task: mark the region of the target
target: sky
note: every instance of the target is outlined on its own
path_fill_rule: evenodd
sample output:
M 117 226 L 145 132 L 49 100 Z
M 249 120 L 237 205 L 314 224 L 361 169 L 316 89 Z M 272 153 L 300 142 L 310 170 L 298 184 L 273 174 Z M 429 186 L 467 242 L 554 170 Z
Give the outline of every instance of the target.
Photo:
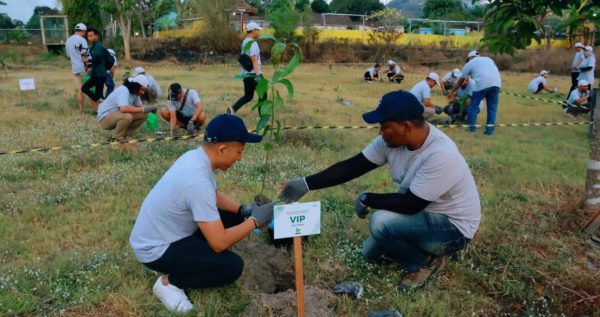
M 60 0 L 2 0 L 8 4 L 5 6 L 0 6 L 0 13 L 4 13 L 8 14 L 11 18 L 15 19 L 20 20 L 26 23 L 29 20 L 33 13 L 34 8 L 37 6 L 47 6 L 53 8 L 60 7 Z

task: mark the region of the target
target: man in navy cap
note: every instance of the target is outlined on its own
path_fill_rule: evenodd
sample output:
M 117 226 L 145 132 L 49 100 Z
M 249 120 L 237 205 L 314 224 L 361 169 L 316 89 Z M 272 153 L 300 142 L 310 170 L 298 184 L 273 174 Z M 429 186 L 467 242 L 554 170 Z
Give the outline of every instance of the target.
M 154 284 L 153 291 L 168 310 L 178 312 L 189 312 L 193 307 L 183 290 L 217 287 L 232 283 L 241 275 L 244 266 L 243 259 L 228 249 L 258 228 L 269 224 L 273 216 L 273 203 L 259 206 L 255 203 L 251 205 L 242 205 L 218 190 L 213 172 L 215 170 L 227 170 L 236 162 L 240 160 L 246 143 L 259 143 L 263 137 L 248 132 L 243 122 L 239 117 L 225 114 L 216 117 L 207 125 L 203 143 L 200 148 L 186 152 L 171 166 L 146 197 L 141 207 L 130 237 L 130 244 L 137 259 L 148 268 L 163 273 Z
M 376 109 L 363 115 L 363 120 L 370 124 L 380 124 L 379 136 L 359 154 L 313 175 L 292 180 L 285 185 L 277 199 L 288 202 L 297 201 L 311 190 L 321 189 L 345 183 L 384 165 L 389 164 L 390 175 L 397 188 L 393 192 L 385 193 L 362 192 L 358 194 L 354 209 L 359 218 L 365 218 L 370 210 L 374 210 L 369 225 L 370 235 L 363 245 L 363 254 L 367 261 L 377 262 L 385 257 L 397 262 L 409 272 L 399 284 L 402 289 L 416 288 L 424 284 L 430 276 L 441 273 L 445 268 L 446 257 L 464 248 L 473 237 L 480 223 L 480 201 L 475 182 L 466 162 L 451 139 L 423 119 L 423 106 L 410 92 L 398 91 L 384 95 Z

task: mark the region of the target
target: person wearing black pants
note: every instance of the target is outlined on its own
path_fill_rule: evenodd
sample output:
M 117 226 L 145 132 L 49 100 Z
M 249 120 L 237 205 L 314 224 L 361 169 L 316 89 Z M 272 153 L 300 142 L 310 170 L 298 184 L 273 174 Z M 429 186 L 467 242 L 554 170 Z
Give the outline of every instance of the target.
M 573 90 L 577 89 L 578 85 L 578 78 L 580 74 L 580 67 L 582 63 L 583 63 L 585 58 L 584 55 L 584 46 L 582 43 L 578 42 L 575 45 L 575 49 L 576 51 L 572 65 L 571 75 L 572 85 L 570 88 L 569 92 L 573 91 Z
M 247 34 L 241 45 L 241 52 L 240 63 L 242 63 L 242 69 L 241 74 L 247 77 L 243 79 L 244 87 L 244 95 L 231 106 L 227 109 L 227 113 L 231 114 L 235 113 L 248 102 L 252 101 L 258 83 L 262 78 L 261 68 L 260 49 L 258 43 L 255 41 L 259 38 L 261 28 L 254 22 L 249 22 L 246 27 Z M 263 96 L 259 96 L 259 101 L 263 101 L 267 99 L 266 91 Z M 251 42 L 253 44 L 247 44 Z
M 107 75 L 106 62 L 105 63 L 104 51 L 98 30 L 88 27 L 87 34 L 88 41 L 92 44 L 90 51 L 91 63 L 91 68 L 89 72 L 90 77 L 88 81 L 84 83 L 81 89 L 83 93 L 87 95 L 91 100 L 91 107 L 93 112 L 97 112 L 98 106 L 98 102 L 103 96 L 103 90 Z M 90 90 L 94 86 L 95 91 Z

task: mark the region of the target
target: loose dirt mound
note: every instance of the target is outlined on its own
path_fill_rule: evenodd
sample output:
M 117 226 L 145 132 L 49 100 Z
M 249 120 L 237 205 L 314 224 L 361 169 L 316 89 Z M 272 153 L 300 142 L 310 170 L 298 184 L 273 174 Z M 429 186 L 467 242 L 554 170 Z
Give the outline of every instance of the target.
M 260 293 L 265 293 L 269 294 L 281 292 L 294 288 L 294 276 L 292 256 L 287 250 L 276 248 L 261 240 L 259 236 L 253 236 L 246 239 L 234 246 L 233 250 L 241 255 L 245 262 L 244 272 L 242 276 L 243 285 L 248 289 Z
M 289 317 L 295 317 L 297 313 L 296 300 L 296 292 L 292 290 L 275 294 L 258 294 L 256 298 L 246 308 L 242 316 L 249 317 L 262 317 L 266 316 Z M 325 317 L 334 316 L 333 306 L 336 302 L 335 296 L 329 291 L 314 287 L 307 287 L 305 290 L 305 315 L 309 317 Z

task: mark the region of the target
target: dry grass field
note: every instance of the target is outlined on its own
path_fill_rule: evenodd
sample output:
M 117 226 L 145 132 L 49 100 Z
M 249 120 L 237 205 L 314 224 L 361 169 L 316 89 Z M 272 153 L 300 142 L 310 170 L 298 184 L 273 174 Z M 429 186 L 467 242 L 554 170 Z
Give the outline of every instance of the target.
M 361 258 L 360 247 L 368 232 L 367 222 L 354 216 L 352 205 L 356 195 L 365 190 L 383 192 L 394 190 L 385 167 L 340 187 L 310 193 L 305 201 L 320 200 L 323 205 L 322 235 L 310 238 L 303 249 L 307 286 L 312 287 L 306 307 L 321 307 L 323 314 L 338 316 L 365 316 L 368 311 L 396 308 L 406 316 L 600 316 L 600 254 L 587 248 L 578 231 L 587 216 L 580 209 L 589 144 L 586 125 L 551 127 L 497 127 L 494 137 L 466 133 L 463 128 L 445 129 L 467 159 L 479 187 L 483 208 L 482 224 L 474 240 L 456 261 L 451 262 L 447 274 L 412 293 L 395 291 L 403 272 L 396 266 L 369 265 Z M 112 146 L 73 150 L 0 156 L 0 315 L 39 316 L 170 316 L 150 290 L 156 275 L 136 262 L 127 242 L 138 209 L 147 192 L 181 153 L 198 146 L 198 140 L 139 144 L 124 152 Z M 73 100 L 73 81 L 65 61 L 52 61 L 31 69 L 10 69 L 0 75 L 0 151 L 43 146 L 55 146 L 102 142 L 108 137 L 90 113 L 80 114 Z M 287 126 L 324 125 L 363 125 L 360 114 L 375 107 L 381 95 L 398 88 L 408 89 L 430 71 L 436 71 L 442 76 L 456 65 L 409 69 L 410 76 L 400 86 L 388 83 L 366 84 L 359 79 L 367 67 L 347 66 L 302 65 L 291 77 L 297 93 L 280 114 Z M 291 178 L 311 173 L 359 152 L 378 133 L 374 130 L 336 130 L 284 131 L 282 142 L 274 147 L 272 164 L 264 167 L 262 146 L 248 146 L 243 161 L 226 173 L 217 173 L 219 188 L 246 203 L 260 190 L 262 171 L 269 172 L 266 196 L 276 196 L 278 184 Z M 282 305 L 286 293 L 272 294 L 291 285 L 291 256 L 286 250 L 274 250 L 263 233 L 250 237 L 239 248 L 247 264 L 243 277 L 227 288 L 191 292 L 196 316 L 279 316 L 273 305 Z M 199 90 L 210 118 L 222 112 L 241 95 L 242 83 L 232 79 L 239 72 L 236 66 L 176 67 L 165 64 L 145 64 L 147 72 L 155 77 L 165 90 L 172 81 Z M 573 118 L 562 113 L 560 106 L 501 94 L 498 123 L 582 121 L 587 118 Z M 357 301 L 342 297 L 317 296 L 339 281 L 357 280 L 365 285 L 365 298 Z M 533 73 L 503 73 L 503 90 L 524 93 Z M 35 77 L 37 89 L 31 101 L 18 90 L 18 78 Z M 566 92 L 570 82 L 566 76 L 550 76 L 550 86 Z M 239 113 L 251 127 L 256 124 L 256 115 L 247 104 Z M 139 139 L 153 136 L 143 127 L 136 134 Z M 439 92 L 433 98 L 438 105 L 445 102 Z M 346 107 L 336 101 L 340 98 L 352 102 Z M 542 96 L 560 101 L 560 96 Z M 266 65 L 267 78 L 273 69 Z

